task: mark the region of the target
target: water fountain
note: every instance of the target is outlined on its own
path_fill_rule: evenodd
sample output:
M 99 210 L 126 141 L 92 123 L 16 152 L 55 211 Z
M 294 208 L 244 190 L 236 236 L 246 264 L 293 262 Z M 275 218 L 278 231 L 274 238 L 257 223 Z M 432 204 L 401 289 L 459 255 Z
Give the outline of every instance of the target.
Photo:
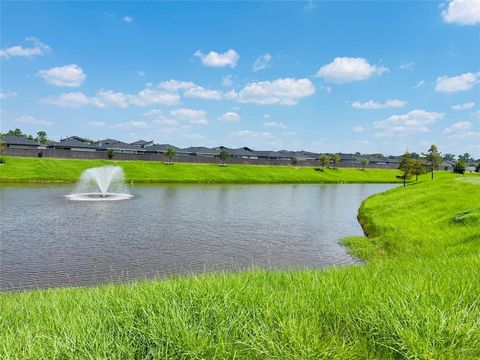
M 118 166 L 104 166 L 84 170 L 77 183 L 74 193 L 65 196 L 71 200 L 82 201 L 107 201 L 124 200 L 132 198 L 125 184 L 124 173 L 122 167 Z

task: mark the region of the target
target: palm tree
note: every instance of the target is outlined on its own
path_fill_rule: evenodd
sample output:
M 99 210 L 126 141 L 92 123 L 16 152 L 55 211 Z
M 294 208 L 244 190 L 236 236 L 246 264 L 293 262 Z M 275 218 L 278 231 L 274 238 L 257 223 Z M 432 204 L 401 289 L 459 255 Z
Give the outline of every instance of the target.
M 321 166 L 322 170 L 324 170 L 327 165 L 328 165 L 329 161 L 330 160 L 328 156 L 324 154 L 322 154 L 319 159 L 320 166 Z
M 339 154 L 337 153 L 336 153 L 331 156 L 331 160 L 334 164 L 334 169 L 336 169 L 336 166 L 339 161 L 340 163 L 340 159 L 341 159 Z
M 170 147 L 166 150 L 165 154 L 169 159 L 169 163 L 167 164 L 172 165 L 173 163 L 173 159 L 176 155 L 176 150 Z

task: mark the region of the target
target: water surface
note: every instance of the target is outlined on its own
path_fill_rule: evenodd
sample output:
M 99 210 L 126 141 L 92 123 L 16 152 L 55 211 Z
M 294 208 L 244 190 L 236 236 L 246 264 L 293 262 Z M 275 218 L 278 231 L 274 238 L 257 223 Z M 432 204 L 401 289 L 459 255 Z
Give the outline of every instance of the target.
M 356 261 L 338 243 L 343 237 L 363 234 L 356 217 L 361 201 L 370 195 L 394 187 L 387 184 L 329 184 L 325 185 L 160 185 L 131 187 L 130 192 L 135 196 L 131 200 L 111 202 L 78 202 L 69 200 L 63 196 L 72 191 L 73 186 L 39 186 L 19 187 L 2 185 L 0 192 L 1 209 L 0 274 L 0 289 L 42 288 L 55 286 L 90 285 L 115 281 L 127 281 L 140 278 L 209 271 L 228 271 L 253 267 L 274 268 L 292 268 L 338 266 Z

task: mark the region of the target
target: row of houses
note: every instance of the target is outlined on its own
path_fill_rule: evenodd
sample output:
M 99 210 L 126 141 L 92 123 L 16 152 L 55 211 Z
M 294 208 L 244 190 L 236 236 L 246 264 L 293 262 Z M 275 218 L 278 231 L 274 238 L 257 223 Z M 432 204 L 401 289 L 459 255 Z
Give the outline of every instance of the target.
M 58 142 L 52 141 L 43 144 L 22 136 L 6 135 L 0 140 L 5 144 L 7 148 L 18 149 L 54 149 L 81 152 L 106 152 L 111 149 L 116 153 L 135 154 L 165 154 L 169 148 L 176 150 L 177 156 L 190 156 L 212 158 L 218 157 L 219 153 L 222 149 L 226 149 L 232 158 L 236 158 L 252 160 L 284 160 L 289 161 L 296 159 L 299 161 L 314 161 L 318 160 L 321 154 L 305 151 L 289 151 L 285 150 L 275 151 L 261 151 L 252 149 L 248 147 L 232 148 L 228 148 L 221 146 L 212 148 L 204 147 L 193 147 L 181 148 L 168 144 L 156 144 L 152 141 L 139 140 L 131 143 L 127 143 L 119 140 L 109 138 L 97 141 L 93 141 L 77 136 L 72 136 L 62 139 Z M 399 163 L 399 157 L 395 156 L 386 157 L 381 155 L 368 156 L 367 160 L 371 164 L 384 165 L 391 166 Z M 356 154 L 340 154 L 340 162 L 352 164 L 359 163 L 366 157 Z

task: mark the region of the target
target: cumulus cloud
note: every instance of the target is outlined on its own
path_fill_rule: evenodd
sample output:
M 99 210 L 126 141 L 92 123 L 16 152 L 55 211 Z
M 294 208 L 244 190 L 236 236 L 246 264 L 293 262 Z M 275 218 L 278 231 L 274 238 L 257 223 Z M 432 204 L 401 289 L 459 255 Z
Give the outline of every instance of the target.
M 257 71 L 262 70 L 268 68 L 272 59 L 272 56 L 269 54 L 267 53 L 262 56 L 258 57 L 252 66 L 252 71 Z
M 17 95 L 17 93 L 12 91 L 0 91 L 0 99 L 5 99 L 13 97 L 16 97 Z
M 28 115 L 21 115 L 10 120 L 11 123 L 25 124 L 29 125 L 40 126 L 52 126 L 54 123 L 51 121 L 44 120 L 40 120 L 32 116 Z
M 281 78 L 273 81 L 266 81 L 248 84 L 238 93 L 231 93 L 229 97 L 233 99 L 236 98 L 239 102 L 246 103 L 252 103 L 264 105 L 270 104 L 291 105 L 297 104 L 298 100 L 311 95 L 315 92 L 315 88 L 312 82 L 308 79 Z
M 132 23 L 134 19 L 132 18 L 134 17 L 128 16 L 124 16 L 123 19 L 124 22 L 128 23 Z
M 460 111 L 472 109 L 474 106 L 475 108 L 475 103 L 473 102 L 468 102 L 470 103 L 459 104 L 451 106 L 451 109 L 455 111 Z
M 337 57 L 332 62 L 321 67 L 315 76 L 322 78 L 328 82 L 341 84 L 354 81 L 365 80 L 376 74 L 381 74 L 389 70 L 387 67 L 373 65 L 369 64 L 367 60 L 363 58 L 341 57 Z
M 442 11 L 442 16 L 444 21 L 448 23 L 453 23 L 461 25 L 474 25 L 480 23 L 480 0 L 453 0 L 449 2 L 447 9 Z
M 193 82 L 185 81 L 180 81 L 173 79 L 170 80 L 161 82 L 158 86 L 160 88 L 171 91 L 184 90 L 189 89 L 196 86 Z
M 233 85 L 233 76 L 231 75 L 224 75 L 222 79 L 222 85 L 229 87 Z
M 436 112 L 431 112 L 421 109 L 416 109 L 402 115 L 393 115 L 384 120 L 380 121 L 374 123 L 375 128 L 384 130 L 383 131 L 375 134 L 378 137 L 389 137 L 395 135 L 399 135 L 423 132 L 429 132 L 429 128 L 428 126 L 443 118 L 445 114 Z
M 28 37 L 24 40 L 32 44 L 30 47 L 25 47 L 21 45 L 18 45 L 3 49 L 0 50 L 0 57 L 7 59 L 13 57 L 24 57 L 28 58 L 36 56 L 43 56 L 46 52 L 50 50 L 50 47 L 39 40 L 33 37 Z
M 427 83 L 423 80 L 419 80 L 421 81 L 418 81 L 416 85 L 415 84 L 414 88 L 418 88 L 423 86 Z
M 236 112 L 226 112 L 219 117 L 218 120 L 224 122 L 238 122 L 242 119 L 241 118 Z
M 111 126 L 111 128 L 119 130 L 143 129 L 146 129 L 150 127 L 148 123 L 144 121 L 140 120 L 135 120 L 131 121 L 125 122 L 115 124 Z
M 359 132 L 364 132 L 364 127 L 360 125 L 355 125 L 357 126 L 353 126 L 352 131 L 354 132 L 361 133 Z
M 472 127 L 472 123 L 468 121 L 461 121 L 453 124 L 449 127 L 445 128 L 442 132 L 444 134 L 449 134 L 461 131 L 470 129 Z
M 114 107 L 126 108 L 130 105 L 141 106 L 146 106 L 159 104 L 164 105 L 176 105 L 180 100 L 179 94 L 160 91 L 156 89 L 146 88 L 135 94 L 128 94 L 120 92 L 115 92 L 111 90 L 100 90 L 94 96 L 90 97 L 81 92 L 76 92 L 68 93 L 47 97 L 41 100 L 42 103 L 67 108 L 78 108 L 84 106 L 89 105 L 101 108 Z
M 36 74 L 41 77 L 48 83 L 56 86 L 63 87 L 78 87 L 85 81 L 86 75 L 81 67 L 75 64 L 65 65 L 67 66 L 56 67 L 46 70 L 41 70 Z
M 444 76 L 437 78 L 435 89 L 438 92 L 442 92 L 449 93 L 454 92 L 465 91 L 471 89 L 479 80 L 479 74 L 469 72 L 461 75 L 452 77 Z
M 402 63 L 399 65 L 399 69 L 402 70 L 412 70 L 414 68 L 415 64 L 414 62 L 409 62 L 407 63 Z
M 208 54 L 204 54 L 199 50 L 192 54 L 196 57 L 200 58 L 203 65 L 211 67 L 223 67 L 228 66 L 234 68 L 236 65 L 239 58 L 239 54 L 233 49 L 229 49 L 229 50 L 223 53 L 218 53 L 214 51 L 210 51 Z
M 88 123 L 87 121 L 87 126 L 93 128 L 102 128 L 106 127 L 106 123 L 102 121 L 89 121 Z
M 406 105 L 406 101 L 401 100 L 397 99 L 390 99 L 382 103 L 376 102 L 372 100 L 362 103 L 360 101 L 356 101 L 352 103 L 352 108 L 363 109 L 372 110 L 376 109 L 393 108 L 397 108 L 402 107 Z
M 263 126 L 269 128 L 274 128 L 287 129 L 288 127 L 284 123 L 273 121 L 263 122 Z
M 173 117 L 179 120 L 184 120 L 189 122 L 190 124 L 195 125 L 206 125 L 209 123 L 206 119 L 206 111 L 202 110 L 196 110 L 184 108 L 180 108 L 180 109 L 171 110 L 170 113 Z
M 220 91 L 214 90 L 209 90 L 204 88 L 200 86 L 195 86 L 187 89 L 183 94 L 186 97 L 194 98 L 207 99 L 218 100 L 222 99 L 222 94 Z

